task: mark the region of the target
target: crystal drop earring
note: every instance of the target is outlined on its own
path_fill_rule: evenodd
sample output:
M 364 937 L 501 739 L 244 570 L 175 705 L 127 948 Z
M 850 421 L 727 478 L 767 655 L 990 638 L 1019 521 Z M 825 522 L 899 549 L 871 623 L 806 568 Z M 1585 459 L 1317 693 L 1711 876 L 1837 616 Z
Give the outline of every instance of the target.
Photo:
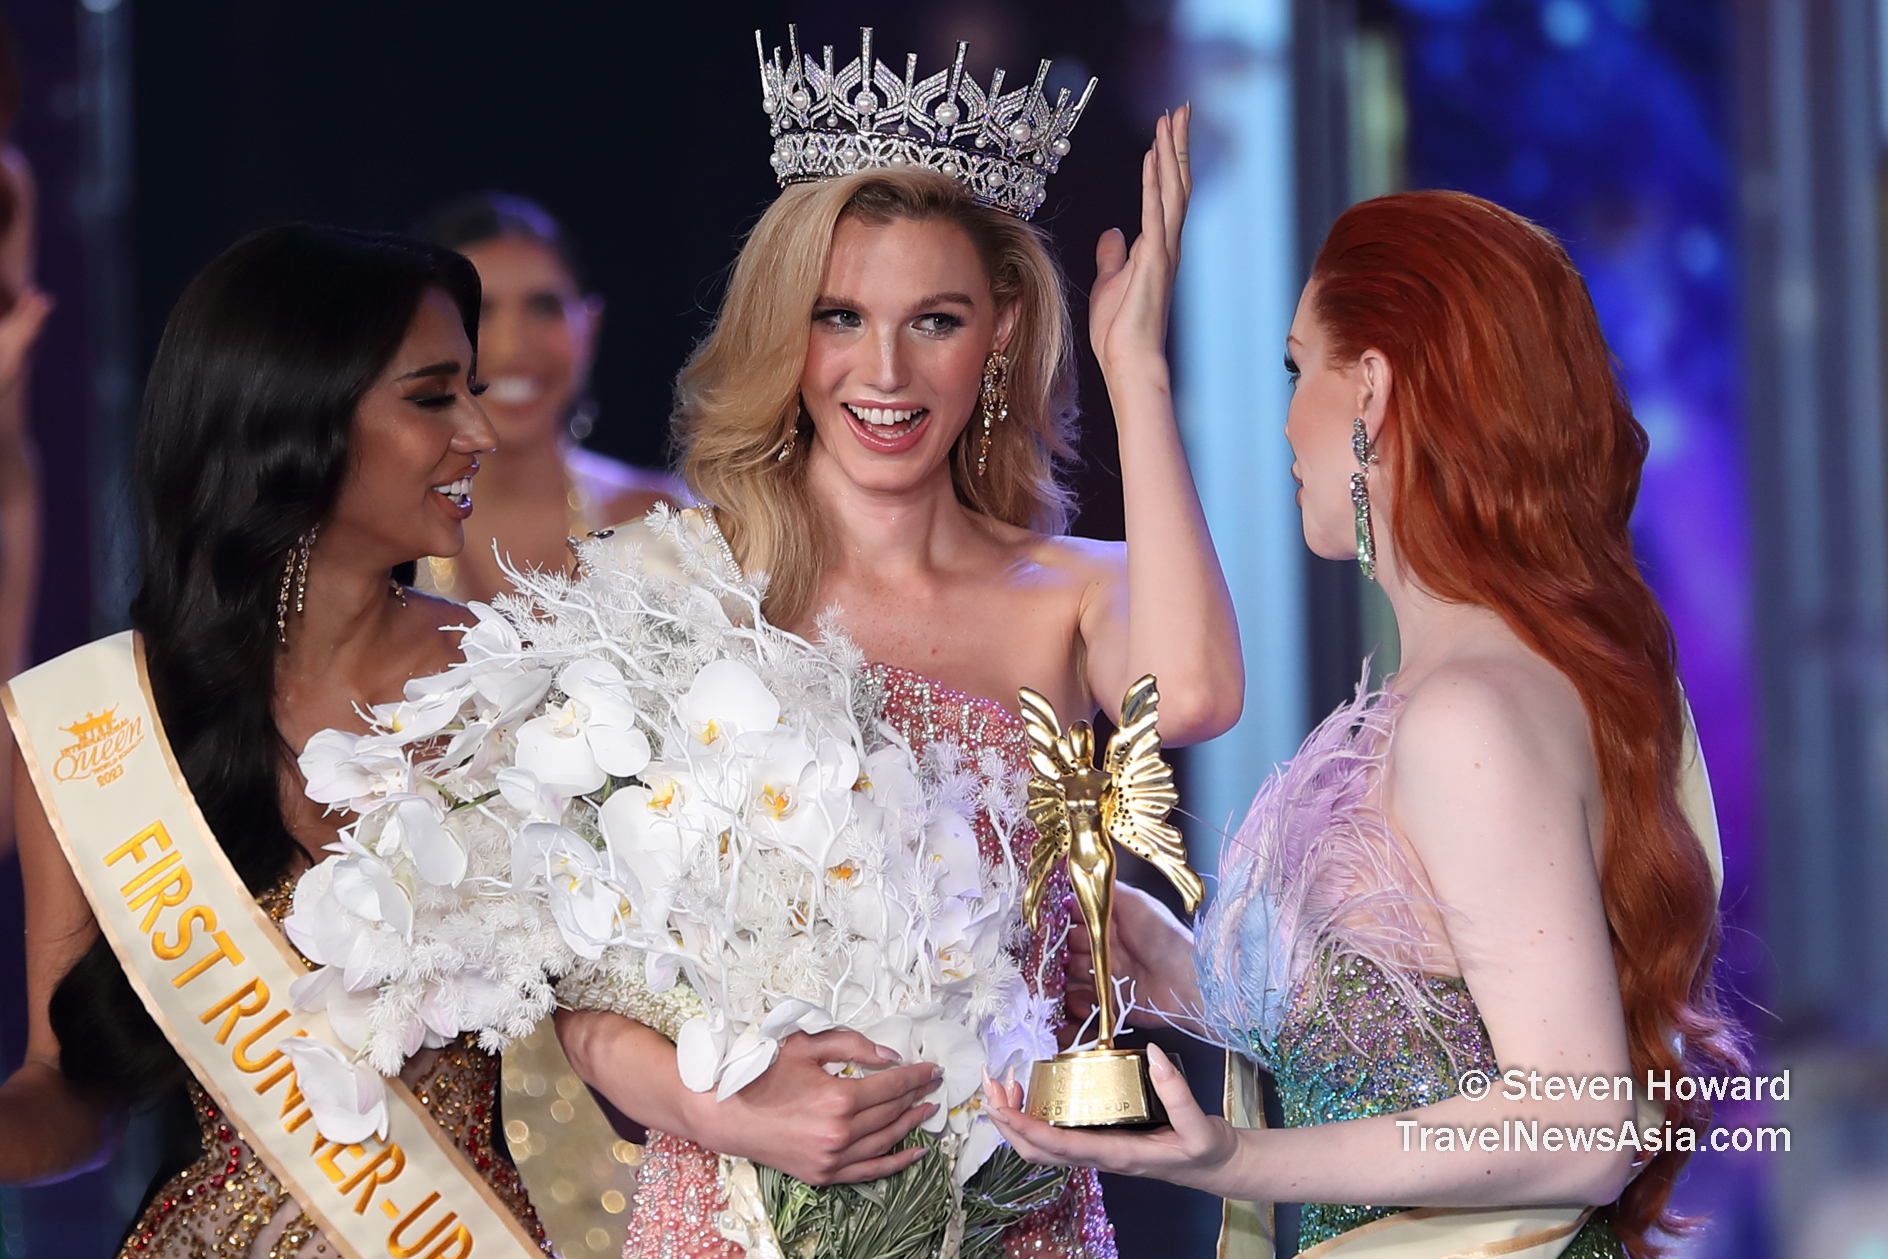
M 979 475 L 986 475 L 994 425 L 1007 421 L 1009 411 L 1007 400 L 1007 373 L 1009 364 L 1006 353 L 993 349 L 986 359 L 979 397 L 982 426 L 978 455 L 977 471 Z
M 1369 469 L 1377 463 L 1377 456 L 1362 416 L 1353 421 L 1352 448 L 1360 469 L 1350 475 L 1351 499 L 1354 507 L 1357 557 L 1362 574 L 1373 583 L 1376 579 L 1376 554 L 1372 529 L 1371 506 L 1366 482 Z
M 318 524 L 302 535 L 287 554 L 278 593 L 276 623 L 279 645 L 287 645 L 286 627 L 292 592 L 293 611 L 299 616 L 305 610 L 305 593 L 309 556 L 319 528 Z

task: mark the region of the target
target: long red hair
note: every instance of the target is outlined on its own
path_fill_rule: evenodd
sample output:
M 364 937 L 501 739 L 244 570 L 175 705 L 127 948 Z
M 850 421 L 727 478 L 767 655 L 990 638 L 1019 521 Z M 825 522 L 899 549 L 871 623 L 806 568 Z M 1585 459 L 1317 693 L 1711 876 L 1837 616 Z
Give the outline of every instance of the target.
M 1626 400 L 1583 279 L 1550 233 L 1493 203 L 1464 194 L 1432 191 L 1392 195 L 1353 206 L 1335 222 L 1313 266 L 1314 310 L 1341 364 L 1373 348 L 1389 359 L 1394 381 L 1379 444 L 1380 466 L 1393 488 L 1392 537 L 1398 559 L 1423 586 L 1442 599 L 1488 607 L 1574 683 L 1588 715 L 1605 804 L 1601 884 L 1635 1071 L 1735 1073 L 1745 1069 L 1739 1038 L 1717 1002 L 1711 975 L 1720 933 L 1713 876 L 1676 794 L 1685 717 L 1670 626 L 1635 561 L 1629 526 L 1649 443 Z M 1687 1224 L 1665 1208 L 1685 1154 L 1662 1152 L 1605 1211 L 1633 1257 L 1659 1254 L 1652 1229 L 1675 1233 Z M 1706 1131 L 1708 1102 L 1669 1102 L 1668 1120 Z

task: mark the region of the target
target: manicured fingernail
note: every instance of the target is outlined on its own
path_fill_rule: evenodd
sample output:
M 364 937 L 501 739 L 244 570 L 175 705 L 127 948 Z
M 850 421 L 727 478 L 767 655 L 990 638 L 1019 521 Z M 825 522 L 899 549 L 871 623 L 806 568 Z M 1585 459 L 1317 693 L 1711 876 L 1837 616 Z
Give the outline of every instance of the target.
M 933 1066 L 930 1077 L 931 1081 L 935 1084 L 943 1080 L 945 1073 L 941 1066 Z
M 902 1064 L 903 1060 L 902 1056 L 892 1049 L 884 1046 L 877 1046 L 881 1061 L 891 1064 Z
M 1158 1047 L 1150 1046 L 1148 1052 L 1150 1072 L 1154 1078 L 1163 1080 L 1168 1078 L 1174 1073 L 1174 1069 L 1165 1055 Z

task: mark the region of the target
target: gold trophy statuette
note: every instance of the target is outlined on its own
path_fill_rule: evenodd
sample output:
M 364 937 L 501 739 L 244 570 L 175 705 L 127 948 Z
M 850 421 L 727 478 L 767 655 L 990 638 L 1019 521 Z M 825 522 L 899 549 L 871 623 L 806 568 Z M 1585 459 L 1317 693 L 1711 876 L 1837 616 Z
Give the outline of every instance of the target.
M 1063 734 L 1054 706 L 1034 690 L 1022 688 L 1020 699 L 1034 774 L 1028 789 L 1028 814 L 1039 835 L 1031 856 L 1024 906 L 1031 929 L 1039 929 L 1043 896 L 1051 873 L 1065 857 L 1077 907 L 1091 940 L 1099 1028 L 1095 1049 L 1061 1054 L 1032 1068 L 1026 1112 L 1059 1127 L 1151 1127 L 1166 1123 L 1166 1112 L 1153 1088 L 1144 1048 L 1118 1049 L 1113 1046 L 1116 1016 L 1109 958 L 1109 922 L 1116 863 L 1113 845 L 1118 842 L 1157 867 L 1178 888 L 1189 912 L 1198 907 L 1204 890 L 1200 877 L 1187 864 L 1181 835 L 1165 820 L 1178 800 L 1171 767 L 1162 760 L 1156 727 L 1158 694 L 1155 676 L 1147 674 L 1132 685 L 1124 698 L 1120 725 L 1108 744 L 1102 768 L 1095 765 L 1093 732 L 1088 721 L 1077 721 Z

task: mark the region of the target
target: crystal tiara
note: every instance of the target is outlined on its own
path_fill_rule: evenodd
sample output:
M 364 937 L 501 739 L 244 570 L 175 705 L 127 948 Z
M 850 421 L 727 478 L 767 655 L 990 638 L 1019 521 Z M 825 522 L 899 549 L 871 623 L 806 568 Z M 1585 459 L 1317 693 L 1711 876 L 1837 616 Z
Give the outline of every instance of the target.
M 1027 219 L 1045 202 L 1047 180 L 1070 150 L 1069 138 L 1098 82 L 1092 77 L 1077 101 L 1065 87 L 1052 106 L 1043 91 L 1052 62 L 1042 61 L 1032 85 L 1003 93 L 1004 71 L 996 70 L 987 93 L 964 72 L 968 44 L 959 41 L 951 68 L 918 81 L 916 54 L 908 54 L 902 79 L 873 56 L 873 28 L 861 28 L 861 56 L 835 72 L 833 47 L 825 46 L 821 63 L 801 54 L 795 26 L 788 26 L 789 57 L 776 46 L 770 60 L 757 30 L 763 110 L 770 117 L 774 148 L 770 161 L 780 185 L 823 180 L 874 168 L 922 167 L 954 177 L 980 202 Z

